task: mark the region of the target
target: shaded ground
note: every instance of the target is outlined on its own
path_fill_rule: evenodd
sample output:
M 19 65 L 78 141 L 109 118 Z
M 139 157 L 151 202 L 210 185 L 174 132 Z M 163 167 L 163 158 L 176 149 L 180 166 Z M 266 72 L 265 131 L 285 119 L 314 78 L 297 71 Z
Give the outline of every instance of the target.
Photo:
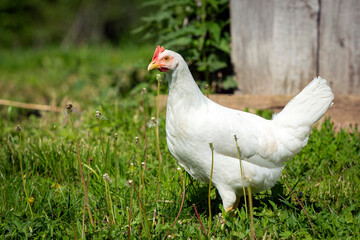
M 210 95 L 210 99 L 224 106 L 236 109 L 243 110 L 247 108 L 252 112 L 255 112 L 255 110 L 262 110 L 269 109 L 275 112 L 280 112 L 284 107 L 293 97 L 288 95 L 227 95 L 213 94 L 215 95 Z M 335 129 L 352 126 L 356 124 L 360 125 L 360 95 L 336 95 L 335 97 L 333 106 L 327 111 L 324 118 L 330 117 L 334 124 Z M 165 107 L 166 103 L 167 96 L 162 95 L 160 99 L 160 108 Z

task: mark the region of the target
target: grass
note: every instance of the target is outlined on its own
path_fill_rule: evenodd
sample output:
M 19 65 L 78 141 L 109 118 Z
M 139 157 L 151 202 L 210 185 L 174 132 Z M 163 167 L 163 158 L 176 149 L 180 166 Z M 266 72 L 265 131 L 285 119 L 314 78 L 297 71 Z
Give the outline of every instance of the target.
M 179 173 L 177 162 L 167 149 L 165 134 L 165 110 L 159 111 L 159 146 L 162 156 L 160 200 L 156 202 L 159 162 L 155 131 L 147 129 L 145 142 L 144 124 L 143 117 L 145 112 L 146 124 L 156 113 L 155 99 L 157 83 L 154 75 L 149 83 L 140 81 L 127 95 L 122 94 L 126 86 L 116 84 L 116 68 L 125 68 L 122 58 L 136 63 L 136 54 L 128 50 L 118 50 L 129 56 L 119 54 L 109 47 L 95 49 L 90 48 L 65 50 L 53 48 L 41 50 L 25 50 L 23 59 L 17 55 L 21 52 L 3 50 L 1 56 L 9 56 L 9 61 L 0 63 L 0 84 L 12 86 L 7 90 L 2 87 L 0 91 L 14 100 L 47 103 L 52 101 L 50 92 L 58 93 L 56 103 L 64 108 L 63 113 L 41 113 L 41 118 L 25 110 L 0 106 L 0 187 L 0 236 L 5 239 L 46 238 L 81 239 L 84 204 L 84 194 L 75 140 L 70 120 L 65 108 L 66 103 L 72 103 L 74 108 L 72 115 L 77 136 L 94 226 L 90 223 L 89 214 L 85 215 L 85 239 L 148 239 L 150 234 L 153 239 L 173 238 L 178 239 L 210 239 L 203 232 L 209 226 L 208 185 L 200 183 L 184 172 Z M 283 176 L 274 188 L 258 194 L 253 194 L 253 210 L 256 238 L 287 239 L 355 239 L 360 237 L 360 188 L 360 135 L 357 129 L 334 132 L 331 121 L 327 121 L 318 128 L 314 128 L 307 146 L 285 165 Z M 218 192 L 212 187 L 211 198 L 212 226 L 208 235 L 216 239 L 250 239 L 250 218 L 247 219 L 243 199 L 233 217 L 225 215 Z M 289 184 L 306 209 L 314 226 L 315 236 L 306 215 L 284 182 Z M 104 147 L 103 153 L 99 136 L 98 120 L 94 117 L 96 111 L 100 111 L 105 118 L 101 120 L 101 130 Z M 21 166 L 24 170 L 26 192 L 32 199 L 32 218 L 24 191 Z M 76 58 L 81 59 L 71 76 L 64 73 L 70 70 L 65 63 L 76 62 Z M 104 185 L 104 154 L 110 180 Z M 48 69 L 43 66 L 43 57 L 56 64 Z M 16 129 L 18 123 L 22 127 L 20 144 L 19 133 Z M 83 81 L 84 87 L 76 88 L 78 81 Z M 109 213 L 109 209 L 113 210 L 114 224 Z M 148 88 L 148 93 L 142 94 L 143 86 Z M 259 114 L 268 117 L 270 112 L 266 111 Z M 172 226 L 181 208 L 181 212 L 173 228 Z M 152 53 L 151 48 L 145 57 L 150 58 Z M 106 191 L 110 193 L 111 201 L 107 200 Z M 146 168 L 139 170 L 146 159 Z M 5 78 L 12 79 L 12 83 L 4 82 Z M 139 57 L 146 47 L 139 49 Z M 195 205 L 199 215 L 198 219 L 194 209 Z M 138 65 L 146 68 L 146 62 Z M 113 135 L 117 133 L 116 145 Z M 138 144 L 133 140 L 138 136 Z M 224 219 L 218 216 L 224 214 Z
M 94 103 L 93 98 L 100 98 L 104 101 L 109 101 L 116 96 L 133 91 L 137 91 L 136 86 L 150 87 L 151 75 L 145 70 L 151 54 L 153 50 L 153 46 L 144 45 L 144 46 L 127 45 L 120 48 L 116 48 L 108 46 L 85 46 L 78 48 L 70 48 L 48 47 L 41 49 L 18 49 L 14 50 L 0 49 L 0 98 L 23 102 L 43 104 L 52 104 L 62 106 L 70 101 L 76 108 L 83 108 L 90 104 Z M 18 115 L 22 115 L 29 114 L 29 112 L 15 108 L 0 108 L 0 114 L 16 119 Z

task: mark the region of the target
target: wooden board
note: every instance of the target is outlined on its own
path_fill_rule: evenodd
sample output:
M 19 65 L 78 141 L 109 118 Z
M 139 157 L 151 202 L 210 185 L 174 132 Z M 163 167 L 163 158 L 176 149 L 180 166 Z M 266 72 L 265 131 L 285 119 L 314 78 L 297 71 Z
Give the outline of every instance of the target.
M 335 94 L 360 94 L 360 0 L 328 0 L 326 1 L 321 1 L 320 39 L 319 66 L 319 71 L 320 75 L 328 80 Z
M 299 91 L 314 77 L 318 75 L 328 80 L 335 94 L 360 94 L 360 0 L 265 0 L 230 0 L 232 48 L 232 60 L 241 94 L 294 94 Z
M 241 94 L 296 94 L 316 76 L 317 70 L 317 29 L 319 8 L 319 4 L 318 0 L 297 1 L 293 0 L 232 0 L 230 3 L 232 50 L 232 60 L 234 67 L 239 88 Z

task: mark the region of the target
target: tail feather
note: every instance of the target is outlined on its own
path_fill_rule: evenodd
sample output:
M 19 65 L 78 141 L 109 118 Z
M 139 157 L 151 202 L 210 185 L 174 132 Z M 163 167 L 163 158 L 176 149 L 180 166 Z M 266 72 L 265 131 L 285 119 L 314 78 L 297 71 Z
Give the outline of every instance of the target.
M 280 113 L 276 115 L 273 122 L 276 129 L 275 133 L 278 144 L 279 154 L 283 156 L 279 158 L 281 162 L 287 160 L 299 152 L 307 143 L 309 135 L 311 131 L 311 126 L 318 121 L 332 104 L 332 100 L 334 99 L 334 95 L 324 79 L 317 77 L 312 81 L 295 97 L 290 101 Z
M 324 114 L 329 107 L 331 107 L 334 96 L 331 89 L 327 84 L 326 80 L 321 78 L 322 77 L 317 77 L 312 80 L 299 94 L 290 101 L 280 113 L 275 116 L 274 120 L 275 122 L 290 126 L 310 126 L 317 122 Z

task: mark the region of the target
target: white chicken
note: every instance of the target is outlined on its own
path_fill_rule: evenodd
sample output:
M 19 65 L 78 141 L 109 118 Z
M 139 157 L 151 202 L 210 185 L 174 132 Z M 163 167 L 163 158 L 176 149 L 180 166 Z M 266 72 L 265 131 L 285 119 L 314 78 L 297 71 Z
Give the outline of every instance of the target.
M 299 152 L 307 143 L 312 125 L 319 120 L 331 105 L 334 95 L 324 79 L 317 77 L 312 81 L 294 98 L 284 108 L 273 120 L 267 120 L 251 113 L 226 108 L 212 101 L 203 95 L 194 80 L 184 59 L 177 53 L 158 46 L 155 51 L 153 58 L 148 67 L 148 71 L 155 68 L 166 73 L 169 84 L 169 93 L 167 102 L 166 121 L 166 137 L 169 150 L 181 166 L 195 178 L 209 184 L 211 165 L 211 151 L 208 143 L 213 143 L 214 149 L 214 162 L 212 183 L 217 189 L 222 199 L 223 205 L 226 211 L 237 208 L 242 192 L 242 186 L 250 186 L 253 192 L 259 192 L 273 187 L 281 175 L 284 162 L 288 160 Z M 236 135 L 241 154 L 243 181 L 241 175 L 239 159 L 234 135 Z

